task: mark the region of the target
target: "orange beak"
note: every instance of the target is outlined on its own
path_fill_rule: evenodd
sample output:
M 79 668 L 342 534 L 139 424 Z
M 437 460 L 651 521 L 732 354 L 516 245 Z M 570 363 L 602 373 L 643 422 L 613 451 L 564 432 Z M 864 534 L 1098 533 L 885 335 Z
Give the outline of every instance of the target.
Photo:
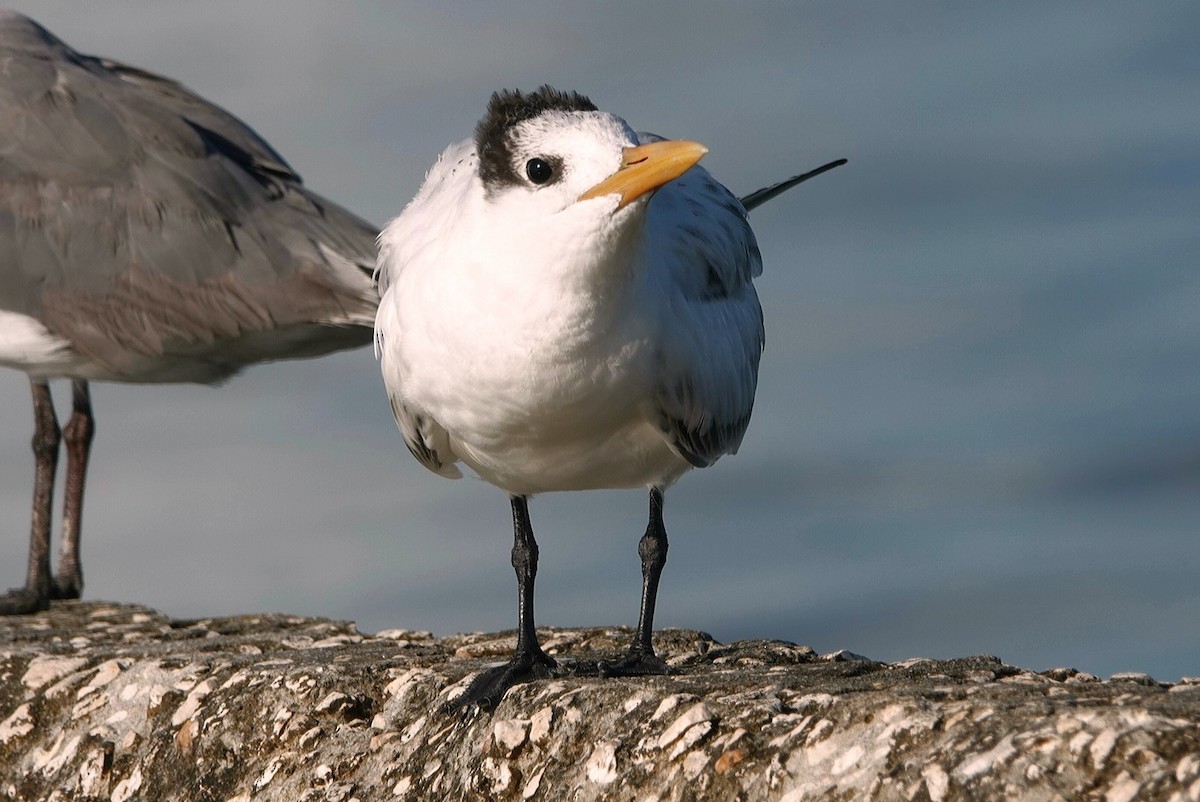
M 709 150 L 699 143 L 683 140 L 668 140 L 624 149 L 621 167 L 613 174 L 586 191 L 578 199 L 582 201 L 611 194 L 620 194 L 619 209 L 639 197 L 658 188 L 681 175 L 697 163 Z

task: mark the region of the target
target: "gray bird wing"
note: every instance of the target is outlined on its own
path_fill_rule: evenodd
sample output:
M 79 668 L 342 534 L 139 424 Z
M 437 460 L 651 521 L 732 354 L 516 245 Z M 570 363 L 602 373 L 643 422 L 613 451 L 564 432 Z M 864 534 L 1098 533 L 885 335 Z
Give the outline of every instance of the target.
M 462 474 L 456 464 L 457 456 L 453 453 L 448 432 L 431 416 L 418 406 L 406 401 L 403 395 L 407 372 L 398 345 L 401 341 L 402 334 L 397 315 L 397 306 L 394 286 L 384 291 L 375 323 L 375 354 L 380 363 L 380 367 L 393 415 L 407 447 L 414 457 L 429 470 L 449 478 L 459 478 Z
M 648 255 L 663 285 L 657 294 L 666 305 L 661 318 L 668 322 L 659 333 L 659 383 L 654 402 L 660 426 L 678 453 L 695 467 L 707 467 L 724 454 L 736 452 L 749 422 L 756 388 L 758 367 L 765 340 L 762 311 L 752 280 L 762 272 L 761 256 L 744 210 L 736 198 L 701 167 L 695 167 L 676 180 L 660 188 L 649 203 L 646 242 L 665 243 Z
M 432 418 L 408 407 L 397 394 L 389 391 L 389 398 L 394 417 L 406 446 L 412 455 L 425 467 L 431 471 L 448 478 L 462 478 L 462 473 L 456 464 L 457 459 L 451 451 L 448 432 Z
M 368 342 L 377 296 L 370 281 L 377 229 L 307 189 L 281 156 L 238 119 L 171 80 L 116 62 L 80 55 L 29 19 L 7 12 L 0 17 L 0 309 L 30 316 L 116 377 L 134 380 L 177 380 L 148 374 L 173 358 L 186 358 L 208 366 L 185 380 L 216 380 L 249 362 L 315 354 Z

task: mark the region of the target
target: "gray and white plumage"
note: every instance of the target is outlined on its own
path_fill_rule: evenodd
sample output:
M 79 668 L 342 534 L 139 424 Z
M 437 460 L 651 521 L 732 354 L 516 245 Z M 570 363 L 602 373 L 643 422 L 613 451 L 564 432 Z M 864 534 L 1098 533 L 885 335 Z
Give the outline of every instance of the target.
M 259 361 L 313 356 L 368 343 L 378 297 L 372 282 L 375 228 L 306 188 L 286 161 L 240 120 L 172 80 L 115 61 L 79 54 L 28 17 L 0 10 L 0 364 L 26 372 L 35 384 L 35 405 L 49 402 L 38 386 L 59 377 L 85 381 L 216 383 Z
M 560 162 L 566 172 L 559 187 L 539 188 L 496 178 L 480 168 L 480 140 L 459 143 L 441 154 L 415 199 L 382 233 L 378 278 L 382 299 L 376 326 L 377 350 L 394 412 L 408 447 L 425 466 L 448 477 L 461 474 L 455 463 L 464 462 L 486 480 L 514 494 L 607 487 L 668 486 L 691 467 L 705 467 L 738 448 L 750 418 L 764 337 L 762 312 L 751 280 L 761 273 L 761 259 L 743 207 L 730 192 L 699 166 L 619 210 L 616 195 L 579 202 L 578 195 L 619 168 L 622 149 L 663 139 L 633 132 L 622 119 L 596 111 L 553 111 L 515 124 L 513 140 Z M 528 153 L 512 154 L 518 165 Z
M 519 593 L 517 647 L 509 663 L 480 673 L 451 706 L 492 706 L 517 682 L 553 675 L 558 665 L 539 647 L 532 612 L 538 552 L 526 504 L 530 495 L 550 491 L 642 487 L 649 489 L 649 524 L 639 546 L 644 578 L 639 622 L 626 656 L 600 668 L 606 674 L 664 673 L 668 668 L 654 653 L 651 637 L 657 588 L 667 551 L 662 494 L 683 474 L 737 451 L 750 420 L 764 338 L 762 310 L 752 282 L 762 269 L 759 251 L 742 203 L 696 163 L 706 151 L 701 145 L 637 133 L 621 118 L 597 110 L 585 97 L 544 87 L 532 93 L 495 93 L 474 139 L 452 146 L 440 156 L 414 200 L 381 233 L 378 278 L 382 295 L 376 323 L 376 350 L 395 417 L 409 449 L 424 466 L 446 477 L 461 476 L 460 462 L 510 496 L 514 523 L 513 561 Z
M 217 381 L 256 361 L 322 353 L 370 340 L 363 327 L 370 324 L 377 301 L 367 272 L 374 265 L 373 227 L 308 190 L 285 161 L 241 121 L 173 81 L 120 63 L 79 54 L 28 18 L 5 11 L 0 16 L 0 316 L 17 334 L 0 334 L 0 362 L 40 377 L 68 376 L 119 381 Z

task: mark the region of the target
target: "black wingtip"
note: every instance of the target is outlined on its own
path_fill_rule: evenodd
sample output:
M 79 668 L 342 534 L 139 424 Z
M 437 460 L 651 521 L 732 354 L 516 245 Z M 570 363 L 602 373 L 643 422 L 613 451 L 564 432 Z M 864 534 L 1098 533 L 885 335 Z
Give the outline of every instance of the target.
M 807 180 L 847 163 L 847 159 L 843 158 L 828 163 L 808 172 L 793 177 L 768 187 L 757 190 L 739 199 L 743 206 L 748 212 L 799 184 Z

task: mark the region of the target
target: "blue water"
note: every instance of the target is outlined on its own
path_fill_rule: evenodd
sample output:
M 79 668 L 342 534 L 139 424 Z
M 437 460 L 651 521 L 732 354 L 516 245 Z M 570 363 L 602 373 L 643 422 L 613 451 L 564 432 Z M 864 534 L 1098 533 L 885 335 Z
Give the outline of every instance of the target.
M 1051 2 L 959 5 L 826 2 L 687 10 L 661 6 L 401 13 L 296 3 L 285 21 L 249 5 L 142 9 L 136 14 L 28 8 L 69 43 L 172 75 L 234 110 L 266 135 L 313 186 L 378 222 L 400 211 L 441 146 L 468 135 L 492 89 L 550 82 L 582 90 L 638 127 L 706 142 L 708 169 L 741 193 L 841 156 L 851 163 L 756 211 L 768 340 L 754 418 L 740 454 L 682 480 L 666 499 L 672 548 L 661 592 L 659 624 L 703 628 L 719 638 L 778 637 L 883 659 L 989 653 L 1035 669 L 1067 664 L 1099 674 L 1138 669 L 1167 680 L 1200 673 L 1200 89 L 1199 13 L 1193 5 Z M 478 481 L 448 482 L 423 471 L 402 448 L 368 352 L 256 370 L 220 389 L 95 387 L 99 432 L 84 524 L 87 596 L 145 601 L 181 617 L 270 609 L 354 619 L 366 630 L 403 626 L 446 632 L 511 627 L 516 617 L 507 503 Z M 634 623 L 639 579 L 635 544 L 646 522 L 639 492 L 539 497 L 531 509 L 541 548 L 538 619 L 560 625 Z M 0 374 L 0 528 L 0 585 L 23 578 L 31 416 L 23 377 Z

